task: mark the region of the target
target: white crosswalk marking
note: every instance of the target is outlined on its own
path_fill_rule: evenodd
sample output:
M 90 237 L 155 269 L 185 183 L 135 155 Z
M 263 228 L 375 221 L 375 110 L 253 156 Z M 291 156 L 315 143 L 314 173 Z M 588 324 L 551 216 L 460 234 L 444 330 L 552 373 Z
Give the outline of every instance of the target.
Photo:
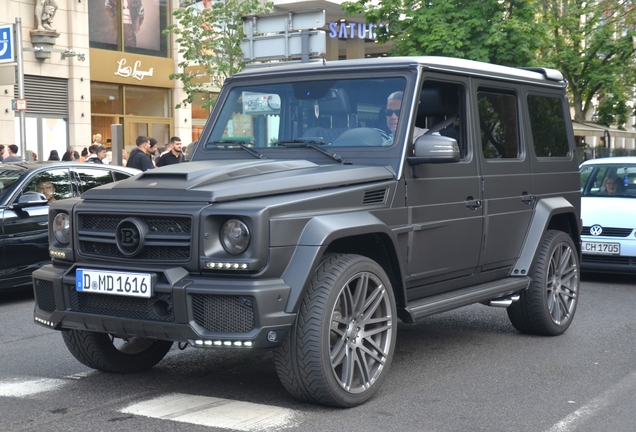
M 0 381 L 0 396 L 9 397 L 25 397 L 39 393 L 50 391 L 58 388 L 65 384 L 67 381 L 59 379 L 34 379 L 30 380 L 20 380 Z
M 279 429 L 292 426 L 295 417 L 298 413 L 292 410 L 271 406 L 217 398 L 182 394 L 171 394 L 165 396 L 134 404 L 122 409 L 121 412 L 155 418 L 182 422 L 206 426 L 246 431 L 253 431 Z

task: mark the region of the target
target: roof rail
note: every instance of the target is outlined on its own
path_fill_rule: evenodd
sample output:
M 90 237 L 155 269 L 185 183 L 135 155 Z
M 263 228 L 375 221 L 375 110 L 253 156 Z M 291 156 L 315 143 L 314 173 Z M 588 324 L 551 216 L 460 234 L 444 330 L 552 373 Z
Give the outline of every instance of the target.
M 540 73 L 545 76 L 548 80 L 559 81 L 563 81 L 564 77 L 563 77 L 562 73 L 555 69 L 539 67 L 519 67 L 518 69 L 526 70 Z

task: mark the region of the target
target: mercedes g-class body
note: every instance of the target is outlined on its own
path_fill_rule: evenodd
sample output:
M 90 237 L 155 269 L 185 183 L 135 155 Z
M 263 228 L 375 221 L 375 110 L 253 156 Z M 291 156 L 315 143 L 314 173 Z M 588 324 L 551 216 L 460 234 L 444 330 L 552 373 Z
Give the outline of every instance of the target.
M 68 349 L 81 363 L 104 372 L 129 373 L 147 370 L 159 362 L 176 342 L 203 349 L 273 349 L 276 368 L 284 387 L 296 398 L 344 408 L 361 404 L 375 394 L 387 374 L 395 350 L 398 319 L 408 324 L 433 314 L 476 303 L 505 307 L 513 326 L 524 334 L 561 335 L 571 324 L 578 302 L 580 242 L 580 179 L 563 75 L 552 69 L 519 69 L 441 57 L 412 57 L 267 65 L 247 70 L 227 79 L 189 162 L 144 172 L 130 179 L 93 189 L 79 198 L 52 203 L 49 216 L 51 264 L 33 272 L 36 323 L 61 331 Z

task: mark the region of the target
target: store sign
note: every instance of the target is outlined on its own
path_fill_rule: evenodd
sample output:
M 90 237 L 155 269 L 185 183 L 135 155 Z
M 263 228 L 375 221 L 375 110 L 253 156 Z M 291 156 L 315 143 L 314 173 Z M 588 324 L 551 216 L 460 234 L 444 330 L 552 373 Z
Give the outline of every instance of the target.
M 352 39 L 356 38 L 361 39 L 376 39 L 376 34 L 374 30 L 379 26 L 375 24 L 371 24 L 352 22 L 331 22 L 329 25 L 329 32 L 328 34 L 329 38 L 348 39 Z
M 115 75 L 126 78 L 130 77 L 142 81 L 146 76 L 153 77 L 153 68 L 144 71 L 141 67 L 141 61 L 139 60 L 135 62 L 133 66 L 126 66 L 128 60 L 124 59 L 120 59 L 117 63 L 118 66 Z
M 12 62 L 15 61 L 14 56 L 14 48 L 13 27 L 12 23 L 7 25 L 0 26 L 0 63 Z

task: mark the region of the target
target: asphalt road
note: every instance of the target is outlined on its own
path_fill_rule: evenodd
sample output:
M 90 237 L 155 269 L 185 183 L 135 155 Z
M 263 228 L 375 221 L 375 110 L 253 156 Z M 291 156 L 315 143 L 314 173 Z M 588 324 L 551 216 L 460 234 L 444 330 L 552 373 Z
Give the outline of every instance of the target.
M 553 431 L 636 431 L 636 361 L 636 278 L 604 276 L 583 277 L 580 301 L 573 325 L 560 337 L 537 337 L 518 334 L 508 321 L 505 310 L 477 305 L 430 317 L 416 325 L 399 325 L 396 352 L 391 370 L 380 392 L 365 405 L 351 409 L 334 409 L 298 402 L 289 396 L 278 381 L 271 353 L 264 351 L 208 351 L 175 347 L 153 371 L 132 375 L 113 375 L 92 371 L 76 361 L 66 349 L 59 333 L 35 325 L 32 319 L 33 299 L 28 291 L 16 294 L 0 293 L 0 431 L 212 431 L 232 429 L 244 430 L 329 431 Z M 180 415 L 171 414 L 179 406 Z

